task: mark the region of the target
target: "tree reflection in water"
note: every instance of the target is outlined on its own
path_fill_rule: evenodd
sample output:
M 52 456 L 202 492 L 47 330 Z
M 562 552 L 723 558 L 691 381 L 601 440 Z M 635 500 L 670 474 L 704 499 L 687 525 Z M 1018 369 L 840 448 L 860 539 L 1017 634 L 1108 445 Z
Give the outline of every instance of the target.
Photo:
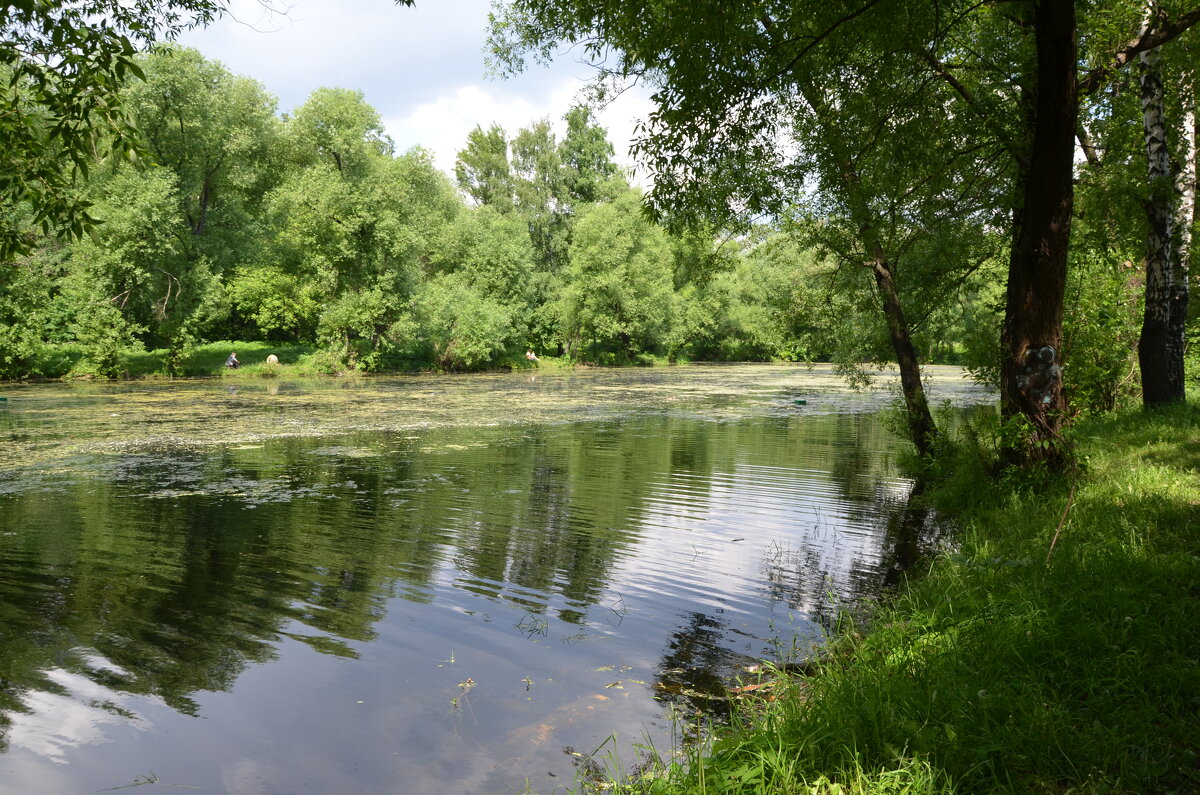
M 70 457 L 32 473 L 0 469 L 0 747 L 72 762 L 73 785 L 121 778 L 109 758 L 139 758 L 145 743 L 159 758 L 196 776 L 186 784 L 226 786 L 205 776 L 230 750 L 212 738 L 214 726 L 242 750 L 249 739 L 232 720 L 263 720 L 248 732 L 283 731 L 293 753 L 317 759 L 324 753 L 388 760 L 336 781 L 305 772 L 318 787 L 371 786 L 398 776 L 454 778 L 511 758 L 545 771 L 554 748 L 650 724 L 662 710 L 651 694 L 691 709 L 712 708 L 729 683 L 794 636 L 802 654 L 832 626 L 839 614 L 895 585 L 905 565 L 945 543 L 938 520 L 904 505 L 909 483 L 894 477 L 887 459 L 895 441 L 868 415 L 764 416 L 724 420 L 652 412 L 585 423 L 398 430 L 208 446 L 173 445 Z M 345 702 L 362 704 L 354 719 L 371 726 L 371 739 L 342 740 L 334 716 Z M 255 675 L 255 692 L 238 685 L 256 670 L 286 672 L 304 684 L 300 698 Z M 528 774 L 505 769 L 461 787 L 486 792 Z M 449 703 L 470 676 L 470 712 L 446 721 Z M 77 735 L 42 718 L 87 710 Z M 83 753 L 104 741 L 106 757 Z M 182 723 L 170 714 L 207 719 Z M 453 761 L 469 752 L 474 766 Z

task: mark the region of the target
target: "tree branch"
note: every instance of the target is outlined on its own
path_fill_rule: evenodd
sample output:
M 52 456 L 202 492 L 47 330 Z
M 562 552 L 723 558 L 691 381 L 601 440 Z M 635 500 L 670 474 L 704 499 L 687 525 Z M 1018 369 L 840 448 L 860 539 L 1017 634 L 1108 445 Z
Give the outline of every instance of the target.
M 791 71 L 807 53 L 840 27 L 865 13 L 882 0 L 868 0 L 866 4 L 840 18 L 822 32 L 816 35 L 780 69 L 772 76 L 772 81 L 776 80 Z M 770 25 L 764 24 L 765 28 L 770 32 Z
M 1116 51 L 1108 65 L 1090 70 L 1078 83 L 1078 93 L 1081 98 L 1100 88 L 1112 73 L 1124 67 L 1135 57 L 1141 53 L 1162 45 L 1176 38 L 1200 20 L 1200 8 L 1195 8 L 1154 29 L 1147 30 Z
M 1002 127 L 997 123 L 993 115 L 986 112 L 978 99 L 949 69 L 945 64 L 929 52 L 923 51 L 919 55 L 933 70 L 935 74 L 948 84 L 985 123 L 1014 158 L 1024 167 L 1028 167 L 1028 157 L 1021 150 Z
M 1082 122 L 1077 123 L 1076 135 L 1079 145 L 1085 156 L 1087 163 L 1094 169 L 1098 169 L 1102 166 L 1102 161 L 1088 132 Z

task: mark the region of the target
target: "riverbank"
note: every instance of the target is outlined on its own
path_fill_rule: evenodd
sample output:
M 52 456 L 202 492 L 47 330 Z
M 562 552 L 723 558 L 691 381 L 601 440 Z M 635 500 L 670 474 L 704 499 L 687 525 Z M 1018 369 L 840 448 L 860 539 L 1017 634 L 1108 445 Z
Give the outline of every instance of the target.
M 895 602 L 880 609 L 867 633 L 841 636 L 818 675 L 771 688 L 773 699 L 747 704 L 733 726 L 720 731 L 705 755 L 689 752 L 684 764 L 624 779 L 626 791 L 662 793 L 934 792 L 1194 792 L 1200 789 L 1200 493 L 1200 411 L 1193 405 L 1148 415 L 1136 410 L 1078 424 L 1074 431 L 1082 468 L 1076 480 L 1037 490 L 1017 481 L 994 482 L 984 475 L 980 456 L 964 451 L 927 498 L 961 525 L 961 549 L 933 561 Z
M 211 341 L 191 346 L 177 363 L 174 377 L 239 376 L 356 376 L 364 374 L 389 375 L 448 371 L 431 360 L 386 359 L 370 368 L 352 368 L 329 351 L 309 344 L 254 341 Z M 168 349 L 123 349 L 108 368 L 102 368 L 89 358 L 86 348 L 78 343 L 44 344 L 37 352 L 6 368 L 0 359 L 0 382 L 67 380 L 90 381 L 156 380 L 168 378 Z M 673 358 L 645 352 L 628 357 L 605 355 L 597 361 L 541 353 L 535 362 L 528 361 L 523 352 L 510 352 L 459 372 L 543 370 L 568 370 L 584 367 L 662 367 L 680 364 L 736 364 L 744 362 L 720 360 L 695 360 L 679 356 Z M 943 358 L 927 362 L 927 367 L 958 366 L 959 353 L 951 349 Z M 224 366 L 230 352 L 237 352 L 241 367 L 233 371 Z M 763 360 L 754 363 L 789 363 L 793 360 Z M 277 356 L 278 363 L 267 363 L 269 355 Z
M 316 350 L 313 346 L 287 343 L 217 341 L 194 346 L 180 362 L 178 374 L 185 377 L 216 376 L 230 372 L 223 365 L 231 352 L 237 352 L 242 366 L 238 372 L 248 374 L 278 373 L 289 372 L 298 375 L 315 375 L 321 373 L 320 363 L 313 361 Z M 71 344 L 45 345 L 36 357 L 27 363 L 22 378 L 36 380 L 113 380 L 100 374 L 88 359 L 83 346 Z M 115 368 L 122 378 L 136 380 L 165 378 L 168 351 L 164 349 L 152 350 L 124 350 L 118 355 Z M 266 363 L 268 355 L 275 355 L 279 363 L 273 367 Z
M 218 341 L 200 344 L 190 348 L 178 365 L 177 375 L 183 377 L 225 376 L 275 377 L 279 376 L 360 375 L 363 371 L 348 369 L 332 355 L 312 345 L 255 341 Z M 117 377 L 100 373 L 87 356 L 84 346 L 74 344 L 44 345 L 36 357 L 25 363 L 19 376 L 9 380 L 150 380 L 167 378 L 168 350 L 124 350 L 118 356 L 114 367 Z M 558 370 L 589 365 L 564 357 L 543 356 L 533 364 L 522 354 L 513 354 L 492 362 L 484 370 L 520 370 L 534 368 Z M 375 374 L 395 374 L 441 371 L 433 362 L 397 361 L 376 369 Z M 637 366 L 664 366 L 671 363 L 666 358 L 643 354 L 623 364 Z M 237 370 L 226 368 L 225 363 L 230 352 L 236 352 L 241 365 Z M 269 355 L 277 357 L 278 363 L 266 362 Z

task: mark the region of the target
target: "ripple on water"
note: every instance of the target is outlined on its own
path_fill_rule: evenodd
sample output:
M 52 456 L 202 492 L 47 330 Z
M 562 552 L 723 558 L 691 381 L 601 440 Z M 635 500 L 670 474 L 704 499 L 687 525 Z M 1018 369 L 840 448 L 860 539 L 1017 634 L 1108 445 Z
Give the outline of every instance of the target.
M 13 787 L 29 792 L 51 780 L 61 792 L 129 783 L 151 758 L 164 781 L 224 792 L 235 774 L 268 770 L 273 790 L 386 791 L 401 779 L 415 791 L 496 792 L 552 788 L 572 774 L 563 746 L 591 749 L 615 733 L 622 754 L 647 737 L 664 748 L 671 731 L 663 700 L 682 707 L 706 704 L 749 665 L 819 641 L 839 610 L 877 595 L 900 562 L 945 539 L 937 521 L 906 509 L 907 484 L 887 463 L 895 442 L 872 414 L 891 398 L 885 393 L 857 394 L 800 367 L 712 367 L 549 375 L 373 379 L 293 385 L 272 394 L 257 384 L 196 383 L 15 389 L 0 428 L 20 449 L 0 451 L 0 616 L 7 635 L 0 662 L 0 708 L 12 722 L 4 761 Z

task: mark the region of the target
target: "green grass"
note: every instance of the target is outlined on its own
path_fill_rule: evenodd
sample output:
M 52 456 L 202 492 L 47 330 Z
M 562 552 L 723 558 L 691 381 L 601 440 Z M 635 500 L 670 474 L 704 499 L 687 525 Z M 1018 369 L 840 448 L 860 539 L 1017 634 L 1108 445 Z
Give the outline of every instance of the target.
M 279 374 L 312 375 L 329 371 L 312 346 L 283 343 L 218 341 L 195 346 L 183 361 L 180 375 L 187 377 L 206 376 L 249 377 L 259 376 L 268 377 Z M 82 347 L 78 345 L 45 345 L 29 369 L 32 376 L 45 378 L 81 378 L 96 377 Z M 124 351 L 120 357 L 120 369 L 127 377 L 136 379 L 166 377 L 166 349 L 147 351 Z M 227 356 L 235 350 L 242 365 L 238 370 L 230 370 L 224 367 Z M 266 357 L 272 353 L 278 357 L 279 365 L 266 364 Z
M 184 376 L 252 376 L 271 372 L 276 369 L 285 371 L 294 368 L 303 370 L 303 361 L 314 352 L 313 346 L 262 342 L 238 342 L 218 341 L 195 346 L 183 362 L 180 374 Z M 126 353 L 122 358 L 123 363 L 132 378 L 154 376 L 165 372 L 166 349 L 138 353 Z M 236 351 L 242 366 L 236 370 L 225 368 L 224 364 L 230 353 Z M 278 366 L 266 365 L 266 358 L 272 354 L 276 355 L 280 361 Z
M 352 376 L 362 373 L 349 369 L 332 354 L 309 345 L 285 343 L 232 341 L 217 341 L 198 345 L 189 350 L 177 374 L 184 377 L 218 376 L 228 378 L 335 375 Z M 43 345 L 34 360 L 27 363 L 19 377 L 38 379 L 106 379 L 110 372 L 100 373 L 95 363 L 89 359 L 83 346 L 76 344 Z M 167 378 L 167 349 L 122 351 L 113 371 L 118 378 L 139 379 Z M 512 352 L 491 363 L 488 369 L 519 371 L 562 371 L 596 364 L 543 354 L 537 363 L 527 361 L 523 352 Z M 380 362 L 380 373 L 436 371 L 437 366 L 429 362 L 397 359 Z M 672 363 L 665 358 L 643 354 L 631 360 L 609 361 L 603 364 L 614 366 L 666 366 Z M 241 367 L 236 370 L 225 369 L 224 364 L 230 352 L 238 352 Z M 279 358 L 279 365 L 268 365 L 265 360 L 272 353 Z
M 820 674 L 796 684 L 716 734 L 709 751 L 638 776 L 610 782 L 614 790 L 661 793 L 923 793 L 966 792 L 1127 793 L 1200 792 L 1200 409 L 1180 407 L 1150 414 L 1134 411 L 1083 423 L 1074 430 L 1082 466 L 1074 492 L 1065 479 L 1036 489 L 1020 479 L 989 480 L 973 455 L 962 454 L 928 498 L 962 527 L 960 551 L 935 559 L 899 598 L 876 614 L 869 631 L 839 638 Z
M 38 378 L 59 378 L 74 370 L 85 357 L 83 346 L 66 344 L 42 345 L 33 360 L 27 363 L 27 371 L 23 375 Z
M 227 378 L 336 375 L 351 376 L 362 374 L 349 369 L 328 352 L 304 344 L 235 341 L 217 341 L 194 346 L 184 359 L 178 374 L 184 377 L 217 376 Z M 43 345 L 36 359 L 28 364 L 23 377 L 31 378 L 104 379 L 86 355 L 84 347 L 76 344 Z M 121 378 L 138 379 L 167 378 L 167 349 L 127 350 L 120 354 L 117 370 Z M 545 357 L 537 364 L 528 362 L 522 353 L 509 355 L 494 364 L 497 369 L 526 370 L 544 369 L 555 370 L 572 368 L 570 360 Z M 434 366 L 426 362 L 399 360 L 385 362 L 381 372 L 409 372 L 434 370 Z M 224 367 L 228 354 L 236 351 L 242 366 L 235 370 Z M 271 354 L 278 356 L 279 364 L 267 364 L 266 359 Z

